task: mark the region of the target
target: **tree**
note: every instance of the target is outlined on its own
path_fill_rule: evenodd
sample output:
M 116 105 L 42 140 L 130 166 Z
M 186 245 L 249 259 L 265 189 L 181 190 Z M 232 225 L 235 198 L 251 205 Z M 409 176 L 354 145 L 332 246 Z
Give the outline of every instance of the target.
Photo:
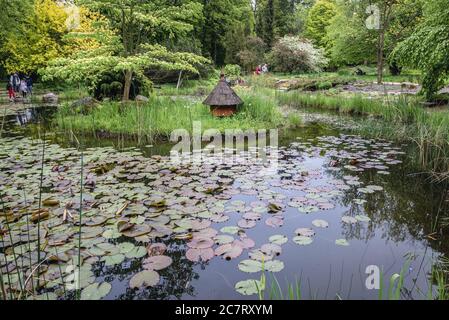
M 347 2 L 343 0 L 336 0 L 336 13 L 327 29 L 328 52 L 333 64 L 337 65 L 346 64 L 377 63 L 378 81 L 382 82 L 385 61 L 390 64 L 390 68 L 394 68 L 396 62 L 389 57 L 397 43 L 408 37 L 415 27 L 421 16 L 421 0 L 403 0 L 385 1 L 361 0 L 357 2 Z
M 264 43 L 262 39 L 256 36 L 248 36 L 245 40 L 244 44 L 244 48 L 237 53 L 238 63 L 240 65 L 248 72 L 255 69 L 257 65 L 261 64 L 264 60 L 264 56 L 267 48 L 266 44 Z
M 203 8 L 203 15 L 204 19 L 201 28 L 201 40 L 203 53 L 209 55 L 216 65 L 221 65 L 225 62 L 226 49 L 226 45 L 237 29 L 245 35 L 252 34 L 254 27 L 254 18 L 250 3 L 250 0 L 202 0 Z
M 196 65 L 207 63 L 207 59 L 191 53 L 170 51 L 160 43 L 172 42 L 181 37 L 185 36 L 193 30 L 193 24 L 200 14 L 202 6 L 194 1 L 179 5 L 169 4 L 162 0 L 143 1 L 139 0 L 81 0 L 77 2 L 94 12 L 99 12 L 104 18 L 103 23 L 99 24 L 94 32 L 88 35 L 82 34 L 77 36 L 90 37 L 100 42 L 98 47 L 83 52 L 79 52 L 67 58 L 60 58 L 55 60 L 46 68 L 42 72 L 44 79 L 51 80 L 58 78 L 70 82 L 87 82 L 91 87 L 96 84 L 104 73 L 112 71 L 122 73 L 124 78 L 123 101 L 129 100 L 131 84 L 134 75 L 145 79 L 144 72 L 147 68 L 152 67 L 168 70 L 182 70 L 197 73 Z
M 378 24 L 377 27 L 378 31 L 377 54 L 377 83 L 382 85 L 383 79 L 383 72 L 385 60 L 384 58 L 385 38 L 387 31 L 389 28 L 395 6 L 399 3 L 399 0 L 377 0 L 374 5 L 367 7 L 372 9 L 370 13 L 373 19 L 377 19 Z
M 312 7 L 309 12 L 306 24 L 306 28 L 305 35 L 312 40 L 315 45 L 320 47 L 325 48 L 327 44 L 327 27 L 329 26 L 332 19 L 336 13 L 336 6 L 334 0 L 318 0 Z
M 273 69 L 280 72 L 318 72 L 327 65 L 328 61 L 324 56 L 324 52 L 321 48 L 317 48 L 308 40 L 293 36 L 285 36 L 276 42 L 268 56 L 269 62 Z
M 294 24 L 295 4 L 298 0 L 254 0 L 255 5 L 254 10 L 256 17 L 256 34 L 271 48 L 276 39 L 291 33 L 294 29 Z
M 429 99 L 432 99 L 439 89 L 443 87 L 449 74 L 449 7 L 446 0 L 427 1 L 424 5 L 424 18 L 410 37 L 400 43 L 392 54 L 401 64 L 419 69 L 424 73 L 422 93 Z
M 3 56 L 2 63 L 6 70 L 9 72 L 35 73 L 39 68 L 46 66 L 49 61 L 58 57 L 63 54 L 64 48 L 63 36 L 67 31 L 66 21 L 67 15 L 63 7 L 50 0 L 34 0 L 31 11 L 27 6 L 31 3 L 25 2 L 26 7 L 15 7 L 26 11 L 26 15 L 17 22 L 11 21 L 5 24 L 7 28 L 3 38 L 1 51 Z

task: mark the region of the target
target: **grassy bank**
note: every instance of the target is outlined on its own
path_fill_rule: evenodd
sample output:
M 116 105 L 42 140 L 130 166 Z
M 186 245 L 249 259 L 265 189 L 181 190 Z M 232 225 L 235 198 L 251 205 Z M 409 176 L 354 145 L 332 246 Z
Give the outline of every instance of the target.
M 449 179 L 449 110 L 435 110 L 427 109 L 417 103 L 414 99 L 405 97 L 390 101 L 369 100 L 361 96 L 357 96 L 350 98 L 332 97 L 321 94 L 306 94 L 298 92 L 289 92 L 287 93 L 277 93 L 277 99 L 280 104 L 298 108 L 305 107 L 337 111 L 341 113 L 365 115 L 370 116 L 359 121 L 358 131 L 366 136 L 379 137 L 401 141 L 410 141 L 416 144 L 419 150 L 419 160 L 422 166 L 442 179 Z
M 211 115 L 208 108 L 202 104 L 200 99 L 190 99 L 179 97 L 152 96 L 149 102 L 137 104 L 133 103 L 125 105 L 119 102 L 110 102 L 102 104 L 86 114 L 79 114 L 68 105 L 61 107 L 56 117 L 56 123 L 60 129 L 81 133 L 103 133 L 110 136 L 119 135 L 129 135 L 150 140 L 169 137 L 171 132 L 176 129 L 184 129 L 191 131 L 193 121 L 201 121 L 202 130 L 211 129 L 217 129 L 223 132 L 226 129 L 269 129 L 279 126 L 282 121 L 282 117 L 277 107 L 277 103 L 273 91 L 260 89 L 256 92 L 242 89 L 239 94 L 245 102 L 236 115 L 228 118 L 218 118 Z

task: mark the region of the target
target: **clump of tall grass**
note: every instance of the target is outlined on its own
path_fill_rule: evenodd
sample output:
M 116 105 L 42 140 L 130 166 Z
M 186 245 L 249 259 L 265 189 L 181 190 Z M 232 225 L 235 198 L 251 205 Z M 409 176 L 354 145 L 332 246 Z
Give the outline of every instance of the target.
M 427 170 L 434 174 L 440 180 L 449 179 L 449 111 L 430 111 L 418 104 L 415 100 L 404 97 L 389 101 L 372 100 L 359 95 L 352 97 L 337 97 L 320 94 L 308 94 L 297 92 L 277 93 L 277 99 L 280 104 L 298 108 L 315 108 L 335 111 L 347 114 L 369 115 L 372 119 L 361 119 L 356 130 L 366 135 L 387 138 L 402 141 L 411 141 L 418 147 L 420 164 Z
M 145 138 L 149 140 L 160 137 L 165 138 L 169 137 L 171 132 L 176 129 L 184 129 L 192 131 L 192 121 L 201 121 L 202 130 L 215 129 L 222 131 L 229 129 L 269 129 L 278 126 L 281 122 L 282 117 L 277 107 L 277 102 L 273 93 L 262 90 L 245 90 L 239 93 L 244 103 L 239 109 L 238 113 L 231 117 L 223 118 L 218 118 L 211 115 L 208 107 L 202 104 L 201 100 L 176 97 L 158 96 L 151 96 L 148 103 L 134 103 L 124 104 L 120 102 L 107 102 L 85 114 L 78 113 L 67 104 L 59 109 L 55 122 L 63 130 L 83 133 L 105 133 L 111 135 L 118 135 L 123 134 Z

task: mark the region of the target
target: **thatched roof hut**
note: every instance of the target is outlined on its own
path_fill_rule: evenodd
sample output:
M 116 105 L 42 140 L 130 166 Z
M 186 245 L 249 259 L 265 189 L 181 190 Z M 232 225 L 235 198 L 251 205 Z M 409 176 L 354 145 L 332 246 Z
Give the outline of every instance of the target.
M 212 91 L 209 95 L 204 101 L 203 104 L 210 106 L 211 111 L 214 116 L 229 116 L 233 114 L 237 111 L 237 106 L 243 103 L 241 99 L 234 91 L 222 76 L 216 87 Z

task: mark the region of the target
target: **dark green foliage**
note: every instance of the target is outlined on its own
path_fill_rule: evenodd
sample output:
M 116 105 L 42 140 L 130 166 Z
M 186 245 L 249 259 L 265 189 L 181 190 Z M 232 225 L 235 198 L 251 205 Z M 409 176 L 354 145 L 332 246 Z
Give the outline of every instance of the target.
M 436 92 L 445 85 L 449 72 L 449 7 L 446 0 L 435 0 L 426 2 L 425 7 L 424 20 L 416 29 L 411 36 L 399 44 L 393 55 L 403 65 L 419 68 L 424 74 L 422 91 L 427 99 L 432 99 Z

